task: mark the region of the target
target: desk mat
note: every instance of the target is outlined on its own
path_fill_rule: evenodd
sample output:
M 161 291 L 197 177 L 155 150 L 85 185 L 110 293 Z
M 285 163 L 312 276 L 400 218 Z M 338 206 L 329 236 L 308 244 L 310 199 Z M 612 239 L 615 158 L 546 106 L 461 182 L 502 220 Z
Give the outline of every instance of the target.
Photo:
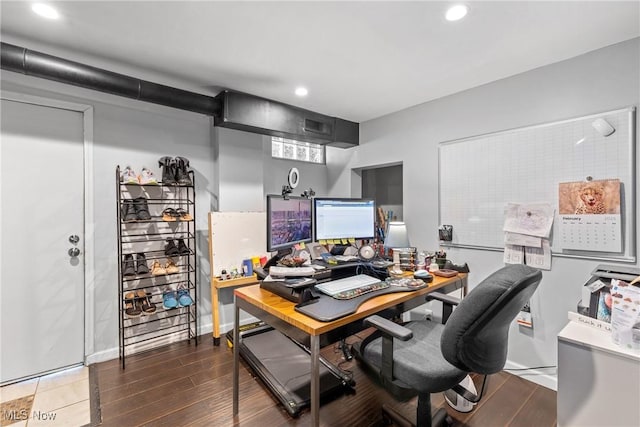
M 296 305 L 295 310 L 317 320 L 324 322 L 332 321 L 356 312 L 359 306 L 366 301 L 370 299 L 381 295 L 398 292 L 416 291 L 423 288 L 411 288 L 400 286 L 390 286 L 390 287 L 367 293 L 351 299 L 345 300 L 340 300 L 314 291 L 314 296 L 319 296 L 319 298 L 314 300 L 310 303 L 302 305 Z

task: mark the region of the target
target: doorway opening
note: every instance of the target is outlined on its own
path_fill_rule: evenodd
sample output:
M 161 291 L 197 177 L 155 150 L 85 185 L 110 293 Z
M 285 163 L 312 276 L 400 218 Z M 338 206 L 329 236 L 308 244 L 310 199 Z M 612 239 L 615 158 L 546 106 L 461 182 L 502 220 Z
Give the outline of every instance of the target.
M 403 164 L 363 169 L 361 174 L 362 198 L 370 198 L 375 200 L 377 208 L 381 209 L 387 221 L 403 221 Z

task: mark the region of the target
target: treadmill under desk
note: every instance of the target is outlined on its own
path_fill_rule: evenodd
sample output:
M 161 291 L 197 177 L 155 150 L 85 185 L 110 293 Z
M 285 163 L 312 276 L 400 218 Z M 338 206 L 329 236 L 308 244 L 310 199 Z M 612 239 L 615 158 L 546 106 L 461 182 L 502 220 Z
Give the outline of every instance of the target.
M 260 327 L 240 332 L 241 337 L 240 354 L 256 374 L 280 402 L 291 416 L 297 417 L 302 409 L 310 405 L 310 371 L 311 367 L 310 354 L 306 348 L 266 324 Z M 344 375 L 333 365 L 321 357 L 320 362 L 320 394 L 321 402 L 349 391 L 354 384 L 351 379 Z M 233 330 L 227 334 L 227 339 L 233 340 Z

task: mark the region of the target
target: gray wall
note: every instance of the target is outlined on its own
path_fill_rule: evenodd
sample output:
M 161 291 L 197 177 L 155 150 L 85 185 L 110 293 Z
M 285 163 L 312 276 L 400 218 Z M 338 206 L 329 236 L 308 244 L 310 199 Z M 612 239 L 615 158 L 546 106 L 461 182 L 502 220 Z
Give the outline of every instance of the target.
M 360 146 L 343 152 L 332 153 L 346 166 L 340 170 L 330 169 L 330 191 L 340 192 L 359 180 L 357 170 L 383 164 L 402 163 L 404 176 L 404 218 L 409 230 L 412 245 L 429 250 L 437 249 L 438 207 L 437 183 L 438 179 L 437 143 L 445 141 L 600 112 L 640 104 L 640 38 L 619 44 L 423 104 L 361 124 Z M 551 271 L 543 271 L 544 279 L 532 302 L 534 329 L 526 330 L 514 325 L 510 331 L 509 362 L 512 366 L 533 367 L 557 364 L 556 335 L 567 322 L 567 312 L 574 309 L 580 297 L 580 288 L 598 262 L 554 257 Z M 474 285 L 491 272 L 502 266 L 502 252 L 458 249 L 447 251 L 455 262 L 468 262 L 471 268 L 470 285 Z M 555 388 L 555 372 L 552 368 L 528 377 Z

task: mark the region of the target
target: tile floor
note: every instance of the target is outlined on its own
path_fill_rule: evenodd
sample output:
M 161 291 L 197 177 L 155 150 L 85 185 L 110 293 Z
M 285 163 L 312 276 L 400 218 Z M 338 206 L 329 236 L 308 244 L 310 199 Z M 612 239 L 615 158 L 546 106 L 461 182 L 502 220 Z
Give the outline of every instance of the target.
M 13 427 L 36 426 L 84 426 L 90 424 L 91 418 L 89 367 L 77 367 L 63 371 L 5 386 L 0 388 L 0 405 L 2 409 L 0 416 L 0 425 Z M 33 402 L 30 409 L 24 406 L 20 408 L 19 404 L 30 400 L 26 398 L 19 402 L 13 402 L 17 399 L 29 397 L 33 395 Z

